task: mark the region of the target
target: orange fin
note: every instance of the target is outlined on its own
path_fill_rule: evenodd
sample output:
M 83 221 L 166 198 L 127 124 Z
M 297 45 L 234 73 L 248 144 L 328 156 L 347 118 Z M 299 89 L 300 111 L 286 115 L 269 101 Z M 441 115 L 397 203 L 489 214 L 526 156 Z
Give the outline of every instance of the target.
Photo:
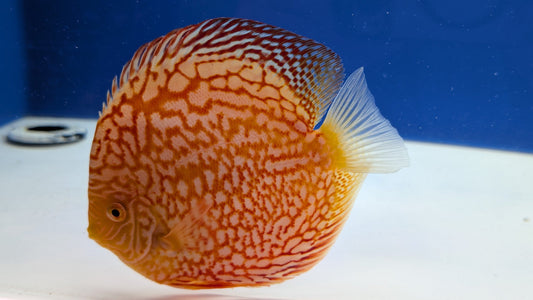
M 161 237 L 161 241 L 175 251 L 193 248 L 196 246 L 199 239 L 198 232 L 198 228 L 204 223 L 203 218 L 211 206 L 205 203 L 202 203 L 192 208 L 190 212 L 186 214 L 184 218 L 179 221 L 165 236 Z

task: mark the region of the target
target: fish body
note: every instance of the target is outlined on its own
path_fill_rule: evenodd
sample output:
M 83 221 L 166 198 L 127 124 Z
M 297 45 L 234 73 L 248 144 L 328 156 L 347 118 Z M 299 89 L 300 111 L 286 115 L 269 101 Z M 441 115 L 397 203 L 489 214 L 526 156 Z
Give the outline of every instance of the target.
M 397 132 L 379 113 L 366 86 L 362 68 L 353 73 L 342 88 L 343 68 L 339 57 L 323 45 L 280 28 L 250 20 L 218 18 L 176 30 L 141 47 L 124 67 L 119 79 L 115 78 L 97 124 L 90 157 L 89 198 L 89 235 L 139 273 L 159 283 L 185 288 L 212 288 L 267 285 L 291 278 L 311 268 L 326 254 L 346 220 L 354 198 L 367 173 L 395 171 L 407 164 L 407 153 Z

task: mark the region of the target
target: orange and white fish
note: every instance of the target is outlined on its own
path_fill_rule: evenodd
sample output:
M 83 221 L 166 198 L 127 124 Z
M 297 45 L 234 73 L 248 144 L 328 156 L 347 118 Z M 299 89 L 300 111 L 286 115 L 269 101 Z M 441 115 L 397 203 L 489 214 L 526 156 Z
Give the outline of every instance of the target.
M 354 72 L 342 86 L 343 68 L 340 58 L 324 45 L 277 27 L 250 20 L 219 18 L 175 30 L 141 47 L 124 67 L 119 79 L 115 78 L 97 124 L 90 157 L 89 202 L 89 236 L 102 246 L 112 251 L 126 264 L 146 277 L 162 284 L 191 289 L 267 285 L 288 279 L 309 269 L 322 259 L 335 240 L 346 220 L 356 194 L 367 173 L 393 172 L 408 164 L 407 152 L 402 139 L 388 121 L 380 114 L 366 85 L 362 68 Z

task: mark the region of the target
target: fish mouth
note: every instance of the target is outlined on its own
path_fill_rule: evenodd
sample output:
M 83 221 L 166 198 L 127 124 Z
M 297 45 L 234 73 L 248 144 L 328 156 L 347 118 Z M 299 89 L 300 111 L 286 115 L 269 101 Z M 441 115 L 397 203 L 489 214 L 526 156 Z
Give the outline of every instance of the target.
M 97 226 L 92 225 L 94 224 L 90 224 L 87 229 L 88 235 L 89 238 L 101 246 L 105 248 L 108 248 L 108 246 L 101 242 L 101 234 L 98 229 Z
M 87 227 L 88 237 L 93 240 L 97 242 L 98 242 L 97 235 L 98 237 L 98 231 L 95 227 L 95 226 L 91 224 Z
M 96 217 L 91 214 L 89 216 L 89 224 L 87 228 L 88 237 L 93 240 L 99 243 L 100 244 L 99 240 L 101 240 L 104 235 L 103 236 L 104 233 L 102 229 L 102 223 L 98 222 Z
M 95 238 L 94 234 L 94 230 L 93 230 L 90 225 L 87 229 L 88 235 L 90 239 L 94 240 Z

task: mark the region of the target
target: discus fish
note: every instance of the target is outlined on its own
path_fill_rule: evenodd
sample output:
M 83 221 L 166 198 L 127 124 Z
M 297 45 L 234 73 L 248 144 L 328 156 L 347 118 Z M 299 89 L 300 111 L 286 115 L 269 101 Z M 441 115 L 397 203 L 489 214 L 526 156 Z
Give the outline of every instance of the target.
M 309 269 L 320 261 L 332 245 L 346 220 L 356 194 L 367 173 L 393 172 L 408 164 L 407 152 L 402 139 L 391 125 L 379 112 L 367 87 L 362 68 L 355 71 L 343 85 L 343 67 L 339 56 L 322 44 L 277 27 L 250 20 L 227 18 L 218 18 L 175 30 L 142 46 L 124 67 L 119 78 L 115 77 L 97 123 L 90 156 L 89 179 L 89 236 L 139 273 L 159 283 L 190 289 L 269 285 L 291 278 Z

